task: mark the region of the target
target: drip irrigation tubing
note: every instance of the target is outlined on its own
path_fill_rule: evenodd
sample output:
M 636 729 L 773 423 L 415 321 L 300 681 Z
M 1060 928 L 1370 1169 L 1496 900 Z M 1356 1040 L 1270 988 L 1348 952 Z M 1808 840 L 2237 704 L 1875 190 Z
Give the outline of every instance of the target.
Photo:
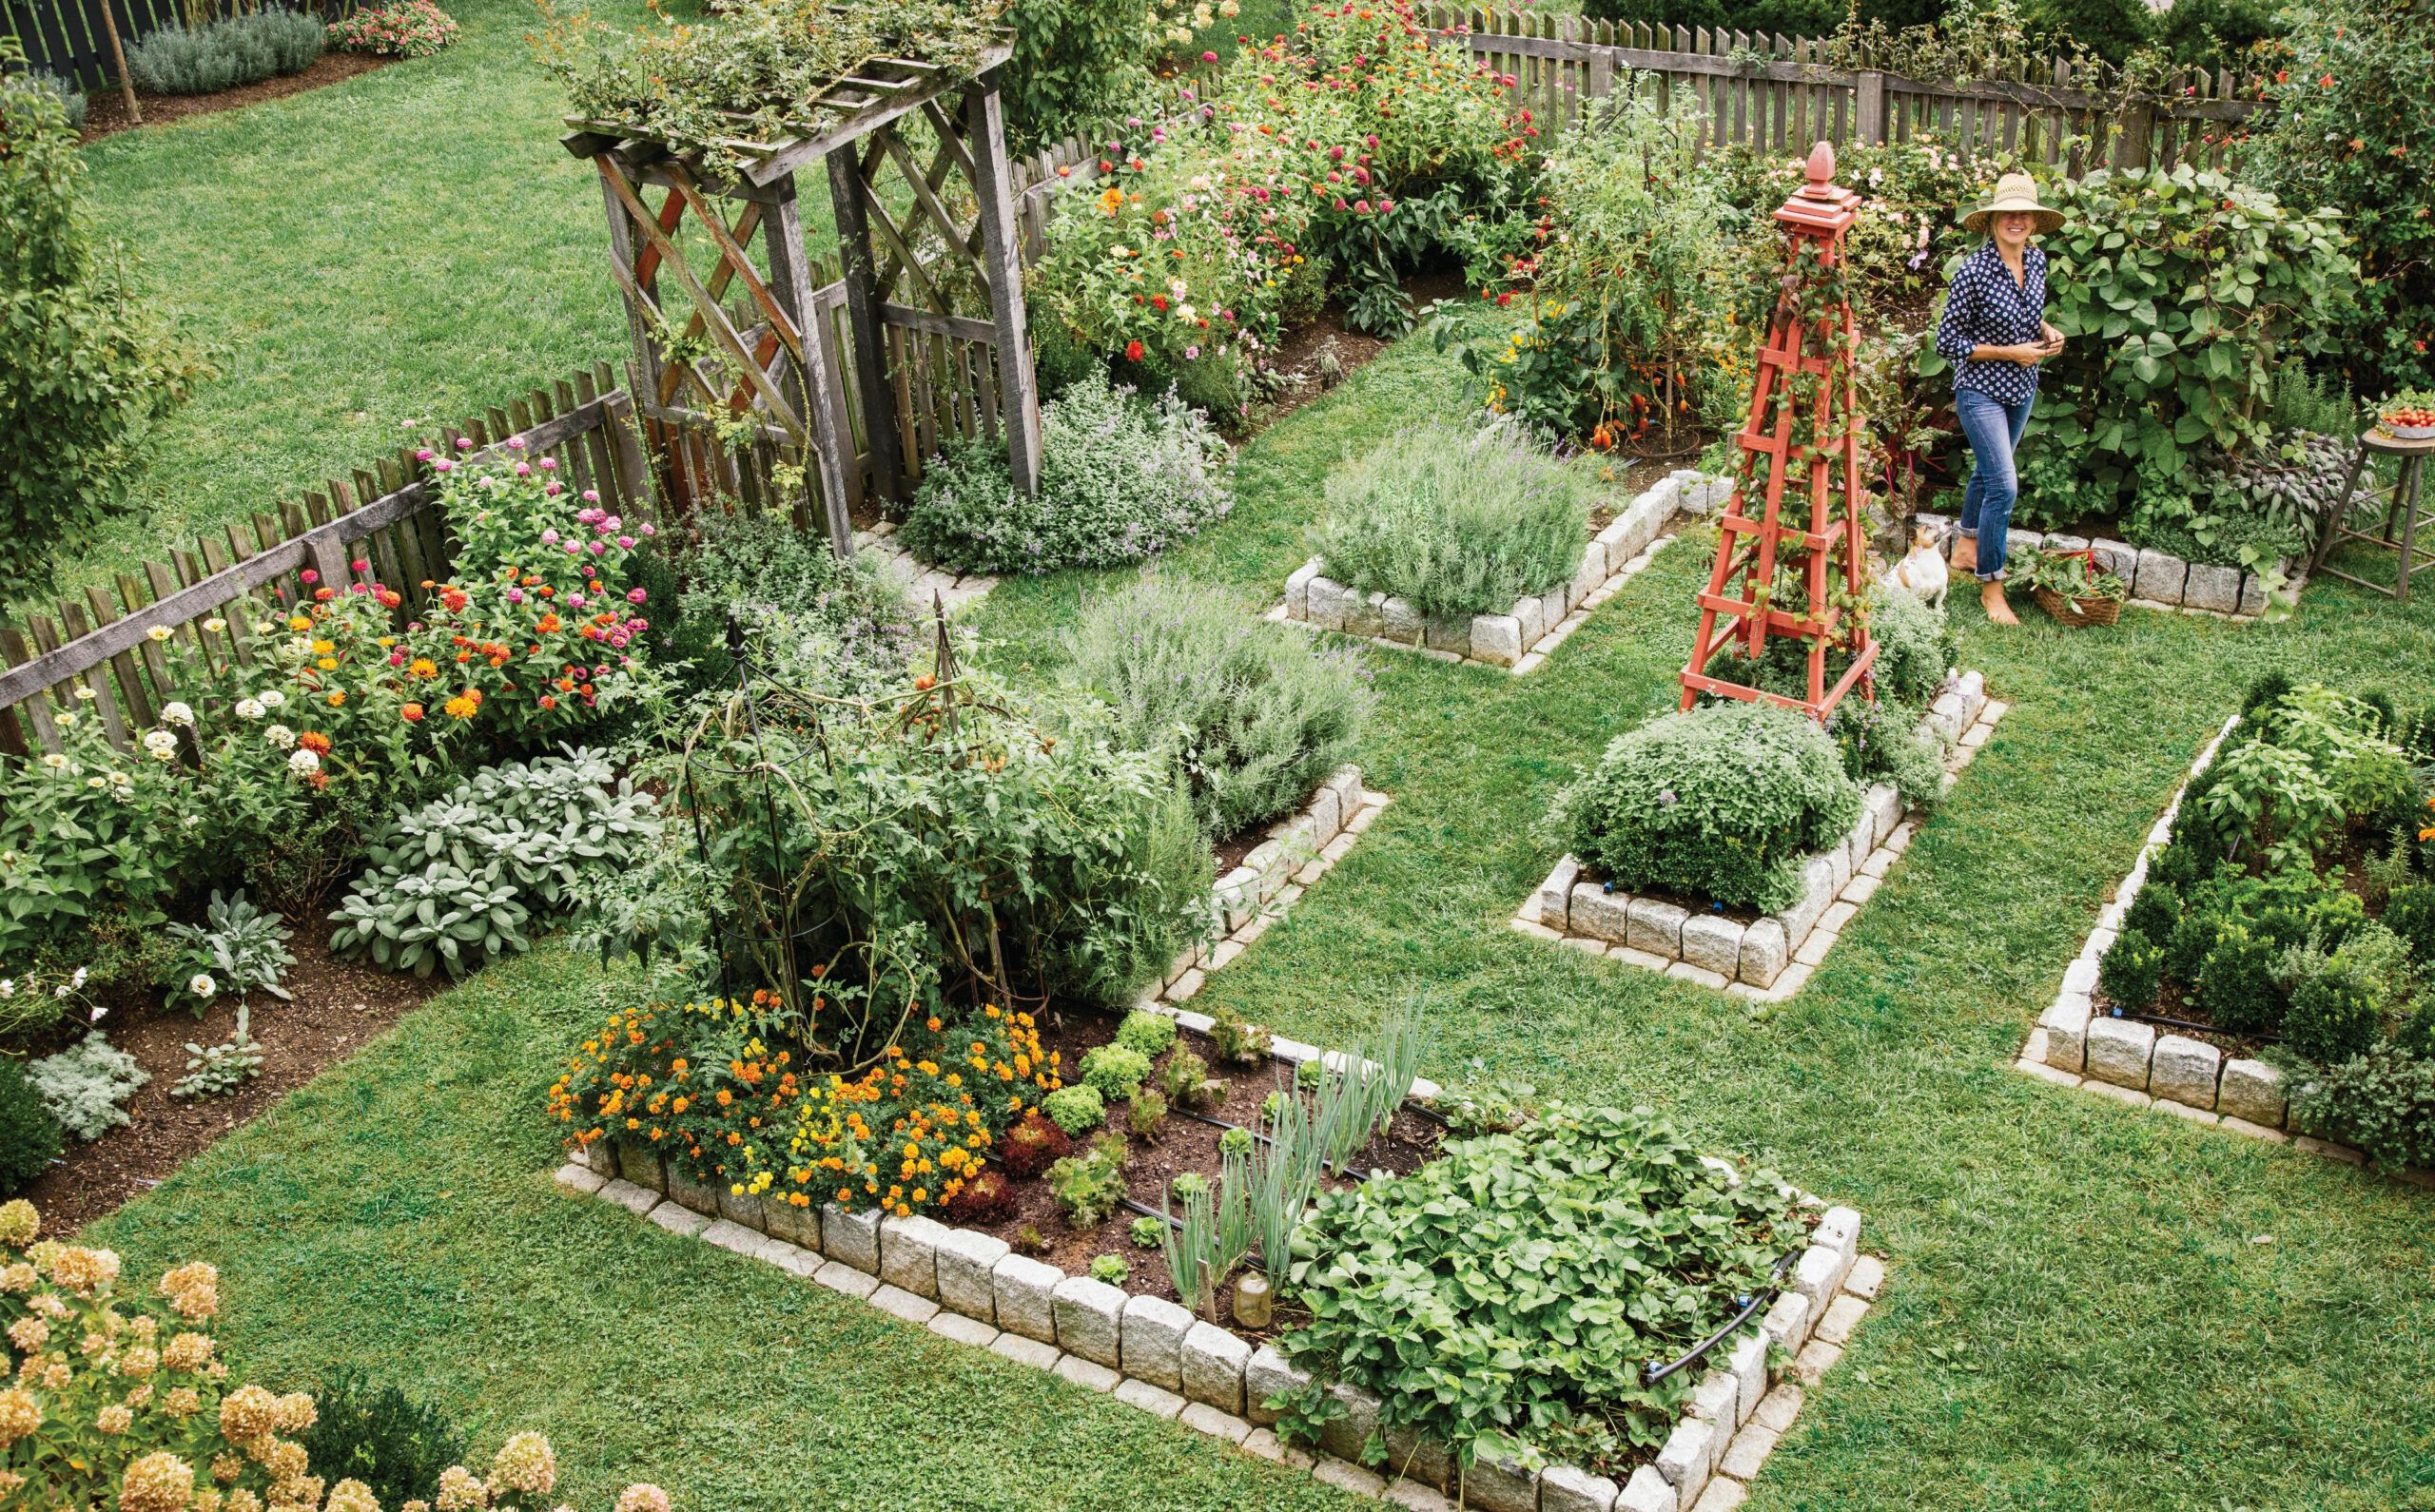
M 1744 1299 L 1740 1310 L 1721 1328 L 1672 1363 L 1660 1367 L 1653 1363 L 1644 1367 L 1645 1385 L 1653 1386 L 1702 1359 L 1717 1346 L 1745 1324 L 1750 1317 L 1781 1294 L 1782 1275 L 1799 1251 L 1790 1251 L 1779 1258 L 1771 1270 L 1769 1285 L 1764 1290 Z
M 2226 1036 L 2231 1033 L 2216 1025 L 2204 1024 L 2143 1011 L 2115 1008 L 2109 1011 L 2111 1017 L 2188 1032 Z M 2282 1037 L 2278 1034 L 2269 1032 L 2235 1036 L 2233 1037 L 2277 1042 Z

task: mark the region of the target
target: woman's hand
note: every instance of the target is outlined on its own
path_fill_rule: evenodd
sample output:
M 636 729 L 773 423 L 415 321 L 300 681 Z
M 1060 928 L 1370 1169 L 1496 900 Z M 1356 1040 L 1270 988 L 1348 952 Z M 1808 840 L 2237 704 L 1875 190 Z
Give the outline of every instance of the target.
M 1996 360 L 2034 366 L 2046 356 L 2054 355 L 2041 345 L 2024 344 L 1996 345 L 1983 343 L 1975 347 L 1971 355 L 1973 360 Z

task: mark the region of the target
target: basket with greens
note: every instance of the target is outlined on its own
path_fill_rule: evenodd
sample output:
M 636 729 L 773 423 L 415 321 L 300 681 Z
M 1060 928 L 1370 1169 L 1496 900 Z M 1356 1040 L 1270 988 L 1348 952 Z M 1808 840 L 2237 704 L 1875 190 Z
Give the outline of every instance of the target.
M 2129 594 L 2128 585 L 2100 562 L 2093 550 L 2036 553 L 2020 575 L 2042 610 L 2057 622 L 2074 627 L 2115 624 Z

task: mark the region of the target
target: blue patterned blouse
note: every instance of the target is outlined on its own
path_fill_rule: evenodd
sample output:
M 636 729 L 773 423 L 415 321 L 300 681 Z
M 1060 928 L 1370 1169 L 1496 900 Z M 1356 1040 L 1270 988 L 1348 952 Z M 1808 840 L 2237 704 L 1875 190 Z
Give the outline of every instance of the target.
M 2029 344 L 2039 340 L 2046 296 L 2046 255 L 2033 244 L 2024 250 L 2024 278 L 2017 285 L 1992 240 L 1963 259 L 1954 274 L 1936 340 L 1936 350 L 1955 365 L 1954 388 L 1977 390 L 2009 406 L 2033 397 L 2037 388 L 2036 366 L 2000 360 L 1970 360 L 1973 346 Z

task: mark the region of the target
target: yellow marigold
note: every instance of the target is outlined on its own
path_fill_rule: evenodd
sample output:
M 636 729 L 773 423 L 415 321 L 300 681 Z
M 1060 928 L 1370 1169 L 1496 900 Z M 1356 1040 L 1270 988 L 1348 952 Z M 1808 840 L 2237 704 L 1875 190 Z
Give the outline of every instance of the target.
M 527 1430 L 511 1436 L 495 1455 L 490 1480 L 494 1492 L 500 1487 L 528 1494 L 545 1495 L 554 1487 L 555 1477 L 555 1455 L 548 1442 L 540 1433 Z
M 42 1425 L 42 1410 L 37 1401 L 29 1391 L 19 1388 L 0 1391 L 0 1446 L 6 1446 L 35 1432 Z
M 317 1411 L 313 1397 L 300 1390 L 283 1395 L 278 1401 L 278 1425 L 281 1432 L 300 1435 L 312 1427 L 317 1420 Z
M 324 1504 L 323 1512 L 381 1512 L 378 1501 L 368 1486 L 359 1480 L 343 1480 L 331 1489 Z
M 480 1481 L 460 1465 L 453 1465 L 442 1471 L 438 1482 L 434 1504 L 435 1512 L 475 1512 L 489 1505 L 489 1493 Z
M 229 1394 L 221 1402 L 220 1422 L 223 1435 L 232 1444 L 243 1446 L 253 1444 L 275 1430 L 279 1420 L 277 1397 L 259 1386 L 247 1385 Z
M 671 1512 L 671 1501 L 668 1493 L 654 1483 L 633 1483 L 625 1488 L 615 1503 L 614 1512 Z
M 120 1485 L 119 1502 L 120 1512 L 185 1512 L 191 1502 L 195 1478 L 193 1467 L 174 1454 L 164 1451 L 144 1455 L 129 1464 Z
M 162 1363 L 172 1370 L 193 1371 L 201 1368 L 212 1359 L 215 1342 L 207 1335 L 191 1331 L 182 1331 L 172 1337 L 162 1352 Z
M 126 1405 L 114 1403 L 102 1408 L 96 1416 L 96 1428 L 106 1435 L 116 1435 L 126 1432 L 132 1425 L 133 1413 Z
M 0 1205 L 0 1243 L 20 1250 L 32 1243 L 40 1231 L 40 1220 L 38 1211 L 29 1201 L 20 1198 Z

